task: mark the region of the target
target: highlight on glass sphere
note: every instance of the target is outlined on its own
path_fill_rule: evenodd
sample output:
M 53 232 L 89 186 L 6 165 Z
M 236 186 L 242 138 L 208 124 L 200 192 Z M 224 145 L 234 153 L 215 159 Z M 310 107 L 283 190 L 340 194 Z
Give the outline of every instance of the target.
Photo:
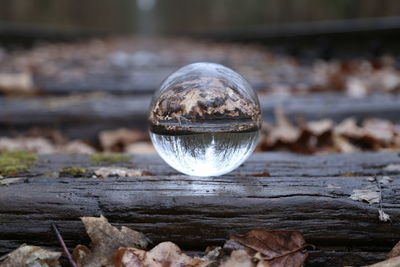
M 240 75 L 234 71 L 222 65 L 213 63 L 194 63 L 183 67 L 172 74 L 163 82 L 160 88 L 155 94 L 150 109 L 149 119 L 151 140 L 158 154 L 172 167 L 182 173 L 194 176 L 216 176 L 226 174 L 241 165 L 252 153 L 258 141 L 261 124 L 261 113 L 258 98 L 247 81 Z

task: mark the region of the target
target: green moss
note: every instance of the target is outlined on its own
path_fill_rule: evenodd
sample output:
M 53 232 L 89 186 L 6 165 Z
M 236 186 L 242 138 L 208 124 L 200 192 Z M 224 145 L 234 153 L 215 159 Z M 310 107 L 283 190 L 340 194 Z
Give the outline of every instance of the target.
M 130 158 L 129 156 L 125 154 L 113 153 L 96 153 L 90 155 L 90 158 L 92 162 L 92 164 L 98 165 L 99 164 L 107 164 L 123 162 L 129 162 Z
M 75 167 L 67 166 L 69 167 L 64 167 L 59 170 L 59 171 L 60 176 L 81 177 L 86 176 L 90 173 L 89 172 L 87 169 L 79 167 Z
M 0 175 L 3 176 L 11 176 L 15 175 L 20 172 L 25 171 L 34 163 L 38 160 L 38 156 L 35 154 L 29 152 L 17 151 L 8 151 L 6 152 L 2 152 L 0 155 Z

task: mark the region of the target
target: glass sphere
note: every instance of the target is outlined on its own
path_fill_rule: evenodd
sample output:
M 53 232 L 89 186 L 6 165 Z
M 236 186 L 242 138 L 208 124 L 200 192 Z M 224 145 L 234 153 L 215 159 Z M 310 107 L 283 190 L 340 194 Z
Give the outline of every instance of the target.
M 195 63 L 183 67 L 170 75 L 162 84 L 159 90 L 155 93 L 149 113 L 150 137 L 157 152 L 171 167 L 185 174 L 196 176 L 216 176 L 225 174 L 235 169 L 247 159 L 253 151 L 258 141 L 261 124 L 261 113 L 258 98 L 247 81 L 236 72 L 222 65 L 213 63 Z

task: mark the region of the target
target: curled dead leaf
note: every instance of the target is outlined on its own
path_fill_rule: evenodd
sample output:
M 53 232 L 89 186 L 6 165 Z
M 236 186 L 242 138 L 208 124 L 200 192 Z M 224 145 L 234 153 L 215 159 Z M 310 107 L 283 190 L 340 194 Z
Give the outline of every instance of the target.
M 354 189 L 350 197 L 352 200 L 364 202 L 363 201 L 369 202 L 367 203 L 371 204 L 378 204 L 380 201 L 380 191 L 377 185 L 369 185 L 364 188 L 360 189 Z
M 236 250 L 231 253 L 230 257 L 225 260 L 220 266 L 221 267 L 270 267 L 270 266 L 267 262 L 263 261 L 262 263 L 255 263 L 253 259 L 245 250 L 241 249 L 240 250 Z
M 249 255 L 253 257 L 253 261 L 260 262 L 261 266 L 282 267 L 301 267 L 308 255 L 307 251 L 305 249 L 309 246 L 305 241 L 302 234 L 298 231 L 276 231 L 260 229 L 258 230 L 252 230 L 243 235 L 232 235 L 229 242 L 225 244 L 224 249 L 234 251 L 244 249 Z M 270 265 L 264 265 L 266 261 Z
M 17 249 L 12 252 L 6 256 L 4 262 L 0 263 L 0 267 L 14 267 L 18 266 L 35 267 L 61 267 L 59 261 L 60 255 L 61 257 L 61 252 L 56 252 L 44 249 L 40 247 L 34 246 L 30 246 L 23 244 Z
M 88 234 L 92 242 L 91 244 L 92 248 L 90 249 L 84 246 L 80 245 L 75 248 L 73 253 L 74 259 L 77 262 L 78 266 L 105 266 L 112 263 L 114 253 L 121 247 L 146 248 L 150 241 L 142 233 L 135 231 L 123 226 L 120 230 L 110 224 L 105 217 L 101 216 L 99 218 L 95 217 L 82 217 L 81 219 L 85 226 L 87 234 Z
M 124 151 L 129 154 L 155 154 L 156 152 L 156 151 L 153 145 L 149 142 L 135 142 L 137 143 L 133 143 L 127 146 Z
M 288 119 L 284 112 L 282 108 L 277 108 L 275 111 L 275 115 L 277 123 L 276 127 L 274 127 L 270 128 L 267 138 L 270 144 L 274 144 L 280 141 L 280 142 L 289 143 L 296 142 L 300 136 L 301 132 L 299 128 L 294 126 Z
M 308 122 L 306 126 L 309 131 L 313 134 L 317 136 L 321 135 L 332 130 L 334 124 L 332 120 L 328 119 L 324 119 L 324 120 Z
M 48 139 L 41 137 L 19 137 L 15 138 L 5 137 L 0 137 L 0 151 L 26 151 L 44 154 L 55 153 L 56 151 L 55 147 Z
M 400 265 L 400 256 L 392 258 L 391 258 L 381 262 L 376 263 L 371 265 L 365 266 L 363 267 L 399 267 Z
M 389 253 L 387 257 L 387 258 L 391 258 L 400 256 L 400 240 L 392 249 Z
M 91 146 L 82 141 L 78 140 L 73 140 L 75 141 L 68 142 L 66 145 L 58 147 L 57 152 L 59 153 L 63 153 L 82 154 L 91 154 L 96 152 L 96 150 Z
M 34 93 L 34 88 L 35 90 L 32 74 L 29 72 L 21 72 L 19 73 L 0 73 L 0 92 L 3 92 L 9 94 L 30 94 Z
M 369 119 L 368 119 L 363 122 L 363 128 L 365 132 L 365 134 L 370 136 L 378 140 L 384 144 L 389 145 L 392 141 L 394 137 L 395 132 L 393 123 L 387 120 L 373 118 Z
M 181 251 L 179 247 L 175 244 L 171 242 L 162 242 L 149 251 L 145 251 L 140 249 L 130 248 L 120 248 L 116 253 L 114 257 L 114 265 L 117 267 L 131 267 L 135 266 L 139 267 L 141 266 L 162 267 L 166 266 L 173 267 L 179 267 L 183 266 L 188 267 L 198 267 L 205 266 L 206 262 L 200 259 L 195 258 L 188 256 Z
M 136 130 L 132 130 L 121 128 L 121 129 L 105 131 L 100 132 L 99 137 L 101 145 L 106 152 L 124 152 L 126 147 L 133 143 L 140 142 L 148 140 L 148 135 L 144 132 Z

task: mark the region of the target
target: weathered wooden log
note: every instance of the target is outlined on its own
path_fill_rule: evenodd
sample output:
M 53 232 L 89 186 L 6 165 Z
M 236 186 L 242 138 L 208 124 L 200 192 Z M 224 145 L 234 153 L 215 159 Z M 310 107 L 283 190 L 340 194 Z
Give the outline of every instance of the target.
M 202 251 L 206 246 L 222 244 L 230 234 L 242 233 L 255 228 L 280 229 L 296 229 L 303 232 L 308 242 L 316 245 L 319 250 L 312 253 L 309 260 L 309 266 L 324 266 L 319 264 L 329 259 L 336 263 L 328 266 L 339 266 L 345 262 L 331 259 L 336 255 L 348 260 L 347 264 L 369 263 L 380 260 L 400 238 L 400 171 L 395 167 L 400 165 L 400 156 L 395 153 L 369 153 L 349 155 L 304 156 L 282 153 L 256 153 L 235 172 L 219 177 L 191 177 L 180 174 L 168 166 L 157 156 L 133 155 L 130 162 L 115 164 L 121 166 L 148 169 L 154 176 L 94 178 L 54 178 L 49 175 L 64 166 L 79 166 L 91 169 L 96 169 L 87 157 L 82 155 L 53 155 L 41 156 L 41 161 L 30 169 L 24 178 L 11 185 L 0 187 L 0 253 L 5 253 L 23 243 L 53 247 L 57 246 L 57 241 L 50 229 L 50 222 L 56 222 L 69 247 L 88 242 L 80 217 L 105 215 L 114 225 L 124 225 L 143 232 L 156 243 L 166 240 L 174 241 L 184 249 Z M 369 187 L 381 188 L 381 203 L 370 204 L 350 199 L 355 190 Z M 378 219 L 379 206 L 390 216 L 391 222 L 383 222 Z M 381 184 L 369 177 L 387 175 L 391 177 Z
M 59 77 L 44 77 L 39 75 L 35 75 L 34 80 L 35 87 L 39 88 L 42 93 L 53 95 L 62 95 L 74 93 L 86 93 L 102 91 L 109 93 L 120 94 L 151 94 L 159 87 L 161 83 L 168 75 L 177 70 L 181 66 L 171 66 L 167 67 L 161 67 L 150 69 L 118 68 L 108 69 L 102 73 L 97 73 L 90 75 L 86 75 L 76 79 L 60 81 Z
M 7 135 L 17 132 L 23 132 L 33 127 L 56 128 L 61 130 L 68 138 L 76 138 L 95 139 L 100 130 L 127 127 L 142 129 L 147 129 L 147 119 L 151 96 L 119 96 L 103 94 L 94 94 L 63 97 L 11 98 L 0 97 L 0 135 Z M 322 94 L 317 94 L 300 97 L 261 96 L 260 100 L 263 111 L 263 118 L 269 122 L 274 122 L 274 110 L 278 107 L 282 107 L 289 117 L 293 118 L 298 115 L 302 115 L 308 120 L 314 120 L 326 118 L 330 118 L 336 121 L 340 121 L 348 117 L 352 116 L 358 119 L 373 117 L 388 119 L 395 122 L 400 123 L 400 96 L 382 95 L 369 96 L 364 98 L 351 98 L 342 95 Z

